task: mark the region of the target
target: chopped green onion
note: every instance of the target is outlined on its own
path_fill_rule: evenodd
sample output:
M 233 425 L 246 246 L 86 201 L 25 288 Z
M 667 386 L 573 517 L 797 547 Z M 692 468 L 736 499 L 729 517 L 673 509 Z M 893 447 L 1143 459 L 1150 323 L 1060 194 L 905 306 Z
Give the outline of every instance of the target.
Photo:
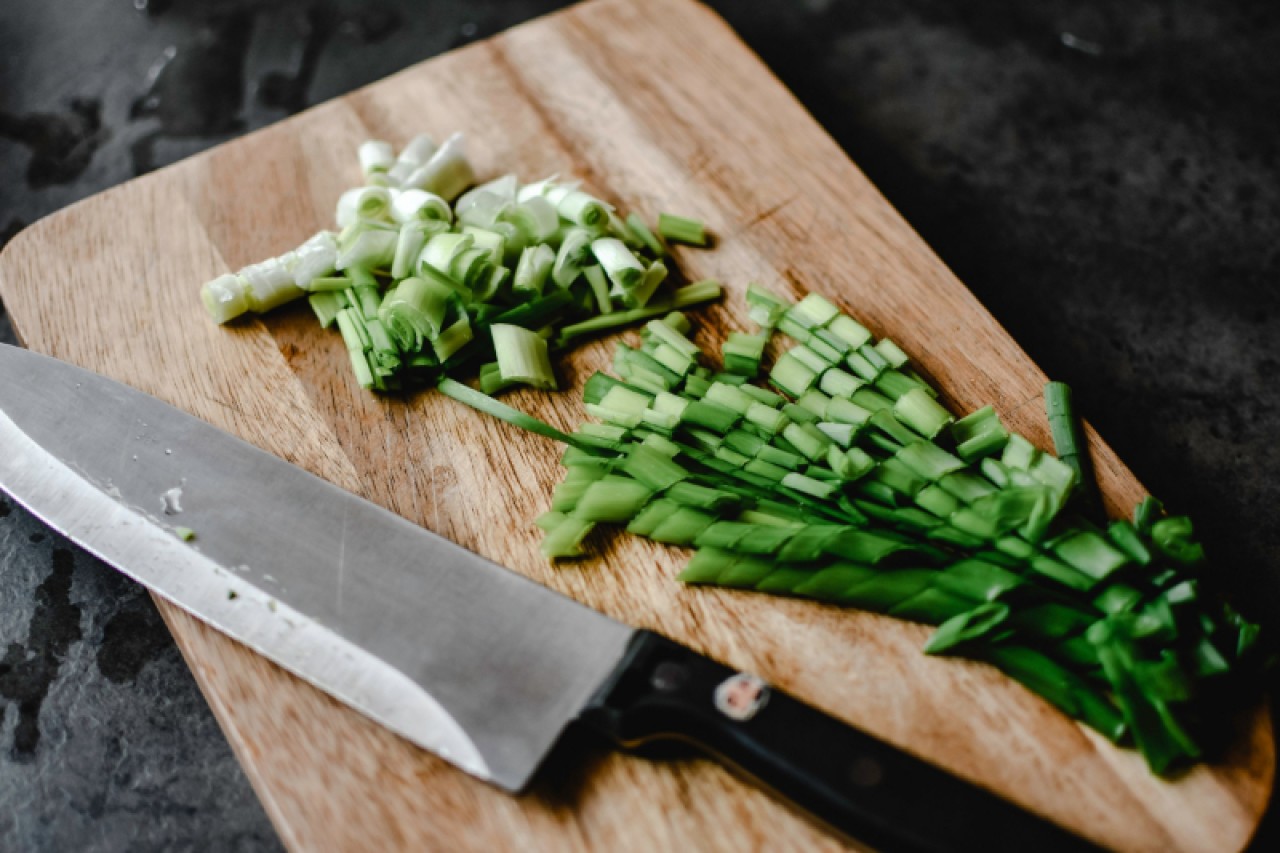
M 242 278 L 233 274 L 224 274 L 206 283 L 201 290 L 202 301 L 207 311 L 216 323 L 223 324 L 245 313 L 250 310 L 247 288 Z
M 557 386 L 549 358 L 546 340 L 537 334 L 518 326 L 503 324 L 494 324 L 490 326 L 499 372 L 504 383 L 523 383 L 542 390 L 555 390 Z
M 394 186 L 401 186 L 415 169 L 430 159 L 437 149 L 435 142 L 428 135 L 418 135 L 413 138 L 401 151 L 394 164 L 388 169 L 387 176 Z
M 465 141 L 462 134 L 454 133 L 421 165 L 404 179 L 402 186 L 409 189 L 416 188 L 431 192 L 447 200 L 453 200 L 476 179 L 464 152 Z
M 473 332 L 468 314 L 464 311 L 460 311 L 458 318 L 454 323 L 441 330 L 437 336 L 431 339 L 431 344 L 437 358 L 442 362 L 446 360 L 474 338 Z
M 386 187 L 366 186 L 348 190 L 339 198 L 335 215 L 335 220 L 340 228 L 346 228 L 362 220 L 376 220 L 390 218 L 392 199 L 391 193 Z
M 840 313 L 837 307 L 823 296 L 815 293 L 810 293 L 787 311 L 787 317 L 798 323 L 801 327 L 807 330 L 826 326 Z
M 555 252 L 544 243 L 522 249 L 511 288 L 515 291 L 540 294 L 549 276 L 555 260 Z
M 920 435 L 931 440 L 948 424 L 955 419 L 921 388 L 915 388 L 902 395 L 892 406 L 894 417 Z
M 440 380 L 438 387 L 442 393 L 483 413 L 490 415 L 522 429 L 563 443 L 572 447 L 580 447 L 581 443 L 577 439 L 558 430 L 542 421 L 513 408 L 450 378 Z
M 419 189 L 410 189 L 392 193 L 390 212 L 392 219 L 401 225 L 421 221 L 434 221 L 449 223 L 453 221 L 453 211 L 446 200 L 435 194 Z
M 362 173 L 366 179 L 378 174 L 384 174 L 395 164 L 395 156 L 391 145 L 386 142 L 375 140 L 367 140 L 358 147 L 358 158 Z
M 697 220 L 660 212 L 657 227 L 658 233 L 667 240 L 698 246 L 706 246 L 708 242 L 704 224 Z
M 655 258 L 665 257 L 667 253 L 666 248 L 658 237 L 651 231 L 642 218 L 635 213 L 630 213 L 625 221 L 626 226 L 636 241 L 649 250 Z
M 596 302 L 596 306 L 602 316 L 614 311 L 610 297 L 609 285 L 600 266 L 595 265 L 583 268 L 582 272 Z
M 1074 412 L 1070 387 L 1060 382 L 1048 382 L 1044 390 L 1046 410 L 1053 440 L 1059 459 L 1075 471 L 1083 512 L 1090 517 L 1098 520 L 1103 517 L 1100 498 L 1080 420 Z

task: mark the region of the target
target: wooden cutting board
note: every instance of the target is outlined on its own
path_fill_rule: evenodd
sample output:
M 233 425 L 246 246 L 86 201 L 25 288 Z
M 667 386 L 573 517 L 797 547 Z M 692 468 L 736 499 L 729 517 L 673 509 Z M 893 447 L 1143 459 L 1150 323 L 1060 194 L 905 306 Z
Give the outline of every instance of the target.
M 746 323 L 740 294 L 752 279 L 784 292 L 818 291 L 834 298 L 876 333 L 899 341 L 960 411 L 992 402 L 1010 427 L 1049 447 L 1040 394 L 1045 377 L 764 66 L 712 12 L 687 0 L 596 0 L 426 62 L 357 92 L 65 209 L 22 232 L 0 258 L 2 296 L 27 346 L 132 384 L 618 619 L 660 631 L 740 668 L 755 671 L 793 694 L 1107 845 L 1126 850 L 1236 851 L 1249 839 L 1267 802 L 1274 770 L 1274 738 L 1263 706 L 1242 714 L 1226 756 L 1171 783 L 1151 777 L 1137 753 L 1116 749 L 983 664 L 927 658 L 918 651 L 929 629 L 860 612 L 745 593 L 685 588 L 673 579 L 688 554 L 620 534 L 593 538 L 591 559 L 553 569 L 539 559 L 533 518 L 545 508 L 558 475 L 558 448 L 429 392 L 405 400 L 374 397 L 355 386 L 339 336 L 319 330 L 304 305 L 225 329 L 208 322 L 196 294 L 205 279 L 287 250 L 331 221 L 338 193 L 359 181 L 354 149 L 369 136 L 402 144 L 415 133 L 465 131 L 479 175 L 578 176 L 597 194 L 652 221 L 661 209 L 703 218 L 718 236 L 714 251 L 679 251 L 678 262 L 688 279 L 715 277 L 729 285 L 725 304 L 698 311 L 699 341 L 711 344 Z M 160 608 L 286 845 L 297 850 L 504 850 L 839 849 L 838 840 L 706 760 L 683 758 L 661 762 L 587 751 L 554 761 L 530 795 L 510 798 L 406 743 L 162 601 Z M 564 394 L 515 393 L 510 401 L 567 429 L 584 419 L 579 394 L 584 377 L 609 362 L 613 341 L 588 343 L 566 360 Z M 1144 490 L 1108 447 L 1089 433 L 1109 512 L 1126 514 Z

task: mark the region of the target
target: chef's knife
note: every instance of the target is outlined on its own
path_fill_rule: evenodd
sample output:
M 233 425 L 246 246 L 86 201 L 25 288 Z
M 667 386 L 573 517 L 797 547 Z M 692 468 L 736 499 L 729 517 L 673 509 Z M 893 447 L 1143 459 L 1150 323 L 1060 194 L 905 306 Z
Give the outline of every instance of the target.
M 887 849 L 1080 849 L 1085 842 L 971 784 L 657 634 L 628 627 L 526 579 L 139 391 L 41 355 L 0 344 L 0 487 L 57 530 L 147 587 L 407 738 L 476 776 L 514 793 L 522 790 L 570 724 L 593 728 L 625 748 L 663 737 L 689 740 L 862 843 Z

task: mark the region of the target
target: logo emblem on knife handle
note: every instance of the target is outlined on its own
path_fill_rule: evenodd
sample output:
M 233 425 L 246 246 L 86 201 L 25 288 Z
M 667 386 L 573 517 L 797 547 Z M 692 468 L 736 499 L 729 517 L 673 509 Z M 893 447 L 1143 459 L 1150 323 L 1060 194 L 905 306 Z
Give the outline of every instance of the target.
M 721 682 L 715 689 L 715 705 L 720 712 L 731 719 L 742 723 L 752 719 L 768 700 L 770 689 L 762 679 L 752 674 L 740 672 Z

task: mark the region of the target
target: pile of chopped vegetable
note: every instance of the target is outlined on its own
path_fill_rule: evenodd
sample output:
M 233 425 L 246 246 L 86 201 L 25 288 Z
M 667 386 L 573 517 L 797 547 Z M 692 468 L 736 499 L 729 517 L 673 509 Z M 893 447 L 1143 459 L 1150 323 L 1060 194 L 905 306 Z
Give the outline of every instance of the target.
M 635 213 L 622 220 L 612 206 L 580 189 L 577 182 L 550 178 L 523 185 L 511 174 L 467 190 L 476 180 L 459 133 L 438 147 L 428 136 L 417 136 L 396 156 L 388 143 L 369 140 L 358 148 L 365 185 L 344 192 L 335 209 L 338 232 L 320 231 L 294 250 L 205 283 L 201 293 L 206 308 L 216 322 L 225 323 L 248 312 L 262 313 L 305 295 L 323 327 L 338 327 L 360 386 L 382 391 L 425 385 L 456 371 L 479 369 L 482 388 L 488 393 L 518 383 L 549 390 L 557 387 L 548 354 L 579 339 L 720 297 L 719 284 L 707 281 L 674 288 L 663 260 L 667 253 L 662 237 L 703 245 L 706 237 L 697 221 L 662 214 L 657 235 Z
M 678 309 L 720 296 L 716 282 L 669 287 L 664 239 L 705 246 L 706 232 L 698 221 L 662 213 L 656 235 L 634 214 L 622 221 L 608 204 L 554 178 L 523 185 L 509 175 L 463 193 L 474 180 L 457 135 L 438 148 L 419 136 L 396 158 L 385 143 L 367 142 L 359 151 L 367 185 L 344 194 L 337 207 L 339 233 L 321 232 L 294 251 L 205 285 L 204 302 L 219 323 L 306 295 L 322 324 L 340 328 L 361 385 L 381 391 L 432 382 L 446 395 L 509 423 L 564 443 L 566 475 L 537 524 L 545 533 L 541 551 L 551 560 L 581 556 L 585 537 L 599 524 L 613 524 L 654 541 L 695 549 L 681 580 L 821 600 L 936 625 L 924 651 L 986 661 L 1114 742 L 1135 744 L 1155 772 L 1164 773 L 1199 758 L 1219 716 L 1215 706 L 1263 666 L 1258 629 L 1213 593 L 1204 554 L 1186 517 L 1168 515 L 1153 497 L 1140 502 L 1131 521 L 1104 519 L 1067 388 L 1051 382 L 1045 396 L 1057 457 L 1007 429 L 990 406 L 957 419 L 893 340 L 880 338 L 818 293 L 793 303 L 752 284 L 745 295 L 756 332 L 727 335 L 717 371 L 690 337 L 691 323 Z M 645 321 L 638 346 L 617 345 L 613 375 L 597 372 L 584 384 L 585 411 L 596 419 L 567 434 L 490 396 L 514 384 L 556 388 L 549 353 L 589 335 Z M 480 391 L 462 383 L 478 373 Z
M 646 324 L 639 347 L 617 346 L 613 376 L 597 372 L 584 385 L 585 410 L 597 419 L 564 436 L 566 477 L 555 489 L 551 509 L 536 521 L 545 532 L 542 553 L 553 559 L 579 556 L 584 538 L 598 524 L 613 524 L 654 541 L 696 549 L 680 580 L 828 601 L 938 626 L 924 651 L 984 660 L 1115 742 L 1136 744 L 1155 772 L 1163 773 L 1200 757 L 1212 705 L 1258 665 L 1258 629 L 1208 591 L 1204 553 L 1186 517 L 1168 516 L 1152 497 L 1138 504 L 1133 520 L 1093 521 L 1096 504 L 1082 478 L 1080 431 L 1063 386 L 1051 383 L 1046 400 L 1067 463 L 1006 429 L 990 406 L 956 419 L 891 339 L 876 340 L 864 326 L 815 293 L 792 305 L 753 284 L 746 295 L 759 332 L 731 334 L 722 346 L 722 370 L 715 373 L 688 335 L 690 322 L 678 312 Z M 761 361 L 775 329 L 792 342 L 762 378 Z M 491 400 L 484 410 L 516 422 L 526 417 Z M 445 392 L 475 405 L 453 382 Z

